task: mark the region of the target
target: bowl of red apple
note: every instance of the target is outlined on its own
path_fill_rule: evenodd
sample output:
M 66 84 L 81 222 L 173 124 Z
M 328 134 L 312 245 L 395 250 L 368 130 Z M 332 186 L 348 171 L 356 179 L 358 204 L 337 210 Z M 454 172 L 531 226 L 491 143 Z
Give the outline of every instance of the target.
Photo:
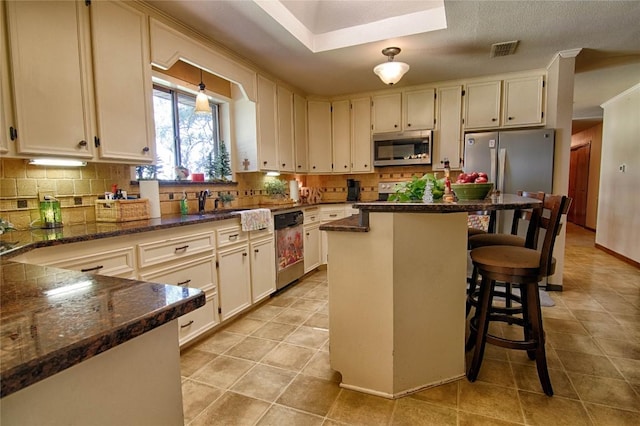
M 461 173 L 455 182 L 450 185 L 458 200 L 481 200 L 486 198 L 493 188 L 494 184 L 488 181 L 488 177 L 486 173 L 482 172 L 474 172 L 468 173 Z

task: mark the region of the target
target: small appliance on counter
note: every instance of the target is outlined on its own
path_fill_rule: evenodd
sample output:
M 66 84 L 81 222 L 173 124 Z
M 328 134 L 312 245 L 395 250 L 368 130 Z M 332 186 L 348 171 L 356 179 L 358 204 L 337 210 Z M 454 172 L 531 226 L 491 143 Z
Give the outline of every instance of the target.
M 360 197 L 360 182 L 356 180 L 352 179 L 347 179 L 347 201 L 359 201 Z

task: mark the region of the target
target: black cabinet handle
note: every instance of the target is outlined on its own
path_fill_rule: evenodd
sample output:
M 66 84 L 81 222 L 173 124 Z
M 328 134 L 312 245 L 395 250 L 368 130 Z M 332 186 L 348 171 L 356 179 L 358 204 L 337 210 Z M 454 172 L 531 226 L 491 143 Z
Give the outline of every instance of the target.
M 78 142 L 78 146 L 82 147 L 86 147 L 88 145 L 87 141 L 83 140 L 82 140 Z
M 189 284 L 191 281 L 192 280 L 188 279 L 182 282 L 179 282 L 175 285 L 181 286 Z
M 282 163 L 282 164 L 283 169 L 286 165 L 286 163 Z
M 150 150 L 150 148 L 145 146 L 142 150 L 144 153 L 148 153 Z
M 180 328 L 184 328 L 188 327 L 194 323 L 194 320 L 193 320 L 189 321 L 189 322 L 185 324 L 180 326 Z
M 183 245 L 185 246 L 177 247 L 173 250 L 176 252 L 185 250 L 190 246 L 188 245 Z
M 259 249 L 254 249 L 254 252 L 257 253 L 259 252 Z
M 17 134 L 17 129 L 12 126 L 11 126 L 9 130 L 10 138 L 12 141 L 17 139 L 18 135 Z
M 242 253 L 243 257 L 245 257 L 249 255 L 245 252 Z
M 494 122 L 498 120 L 496 118 L 492 118 L 491 121 Z
M 411 127 L 411 124 L 409 123 L 407 123 L 407 127 Z
M 512 120 L 515 118 L 513 117 L 508 117 L 508 120 Z
M 79 270 L 82 272 L 87 272 L 96 271 L 101 269 L 105 266 L 101 265 L 97 265 L 97 266 L 90 268 L 86 268 Z

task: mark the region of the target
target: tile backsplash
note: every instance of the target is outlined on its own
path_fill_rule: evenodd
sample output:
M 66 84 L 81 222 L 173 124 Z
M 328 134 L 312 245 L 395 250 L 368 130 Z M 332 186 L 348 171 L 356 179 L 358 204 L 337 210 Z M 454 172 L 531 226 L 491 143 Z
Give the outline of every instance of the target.
M 131 166 L 123 164 L 89 163 L 84 167 L 74 168 L 46 167 L 30 165 L 23 159 L 1 158 L 0 163 L 0 217 L 11 222 L 18 229 L 28 229 L 33 222 L 39 220 L 39 194 L 45 193 L 55 196 L 61 203 L 63 224 L 68 225 L 95 221 L 95 200 L 111 189 L 114 184 L 131 195 L 139 194 L 137 182 L 132 181 Z M 180 215 L 179 201 L 186 192 L 190 213 L 197 213 L 197 195 L 201 190 L 209 189 L 212 194 L 206 205 L 206 210 L 214 210 L 214 199 L 221 193 L 232 193 L 235 198 L 230 207 L 239 208 L 260 204 L 265 196 L 264 185 L 265 173 L 236 173 L 237 183 L 214 183 L 210 182 L 182 184 L 178 182 L 161 183 L 160 190 L 161 211 L 163 215 Z M 377 169 L 375 173 L 345 175 L 282 175 L 278 178 L 285 181 L 298 180 L 299 186 L 318 188 L 322 191 L 322 202 L 345 202 L 347 194 L 346 178 L 360 180 L 362 202 L 377 200 L 377 186 L 379 181 L 392 180 L 409 180 L 413 174 L 421 175 L 431 169 L 426 167 L 391 167 Z

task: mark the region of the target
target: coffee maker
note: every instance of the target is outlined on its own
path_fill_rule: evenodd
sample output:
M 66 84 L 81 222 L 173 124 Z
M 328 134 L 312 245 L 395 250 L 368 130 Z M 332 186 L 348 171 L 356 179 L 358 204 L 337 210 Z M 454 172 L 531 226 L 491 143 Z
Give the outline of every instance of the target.
M 347 201 L 359 201 L 360 195 L 360 182 L 356 180 L 352 179 L 347 179 Z

